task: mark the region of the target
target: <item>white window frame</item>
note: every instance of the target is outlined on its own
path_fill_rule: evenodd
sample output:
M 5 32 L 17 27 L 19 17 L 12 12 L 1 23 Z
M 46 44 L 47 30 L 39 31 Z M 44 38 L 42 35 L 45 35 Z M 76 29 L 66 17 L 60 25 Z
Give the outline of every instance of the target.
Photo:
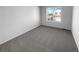
M 48 8 L 54 8 L 52 7 L 47 7 L 46 10 L 46 22 L 60 22 L 58 21 L 54 21 L 56 20 L 50 21 L 52 20 L 48 20 Z M 62 12 L 61 13 L 61 22 L 62 20 Z M 62 7 L 61 10 L 62 11 Z

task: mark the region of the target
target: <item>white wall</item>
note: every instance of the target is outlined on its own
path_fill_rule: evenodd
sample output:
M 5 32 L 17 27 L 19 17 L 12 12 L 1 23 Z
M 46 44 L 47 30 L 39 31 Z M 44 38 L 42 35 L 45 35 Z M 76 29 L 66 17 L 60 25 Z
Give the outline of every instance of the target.
M 0 44 L 1 44 L 9 40 L 22 34 L 28 31 L 33 29 L 34 28 L 38 27 L 40 24 L 40 18 L 39 7 L 33 6 L 23 6 L 25 7 L 21 6 L 23 7 L 18 6 L 17 8 L 17 6 L 15 7 L 7 6 L 3 7 L 5 6 L 0 6 Z
M 70 6 L 63 6 L 62 9 L 62 16 L 61 14 L 62 18 L 61 23 L 59 22 L 47 22 L 46 19 L 46 8 L 50 7 L 48 6 L 42 6 L 40 7 L 41 17 L 41 22 L 42 20 L 41 24 L 43 25 L 55 27 L 62 28 L 66 29 L 71 30 L 72 20 L 72 8 L 74 7 Z M 52 7 L 54 6 L 49 6 Z
M 77 45 L 79 51 L 79 7 L 74 7 L 73 10 L 73 18 L 72 27 L 72 31 L 75 41 Z

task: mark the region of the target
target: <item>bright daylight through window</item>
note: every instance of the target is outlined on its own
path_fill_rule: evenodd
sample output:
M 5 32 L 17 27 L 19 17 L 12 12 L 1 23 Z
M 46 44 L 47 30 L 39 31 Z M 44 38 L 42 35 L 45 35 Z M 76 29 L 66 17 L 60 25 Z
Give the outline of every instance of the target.
M 54 21 L 61 22 L 61 12 L 62 8 L 60 7 L 51 7 L 47 8 L 47 21 Z

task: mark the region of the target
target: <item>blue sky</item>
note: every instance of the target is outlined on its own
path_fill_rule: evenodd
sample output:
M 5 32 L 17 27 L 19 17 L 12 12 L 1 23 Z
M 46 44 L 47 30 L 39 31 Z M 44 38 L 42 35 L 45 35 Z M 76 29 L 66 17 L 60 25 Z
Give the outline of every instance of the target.
M 60 9 L 62 8 L 60 7 L 53 7 L 51 8 L 52 7 L 48 8 L 48 13 L 53 13 L 55 10 Z
M 51 13 L 55 12 L 54 11 L 54 8 L 48 8 L 48 12 Z

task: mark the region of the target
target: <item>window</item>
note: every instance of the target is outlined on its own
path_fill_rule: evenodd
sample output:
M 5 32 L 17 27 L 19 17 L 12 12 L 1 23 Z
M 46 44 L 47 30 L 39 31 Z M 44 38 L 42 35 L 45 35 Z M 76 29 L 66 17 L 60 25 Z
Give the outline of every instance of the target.
M 51 8 L 47 8 L 47 21 L 54 21 L 61 22 L 61 9 L 63 8 L 59 7 L 49 7 Z

